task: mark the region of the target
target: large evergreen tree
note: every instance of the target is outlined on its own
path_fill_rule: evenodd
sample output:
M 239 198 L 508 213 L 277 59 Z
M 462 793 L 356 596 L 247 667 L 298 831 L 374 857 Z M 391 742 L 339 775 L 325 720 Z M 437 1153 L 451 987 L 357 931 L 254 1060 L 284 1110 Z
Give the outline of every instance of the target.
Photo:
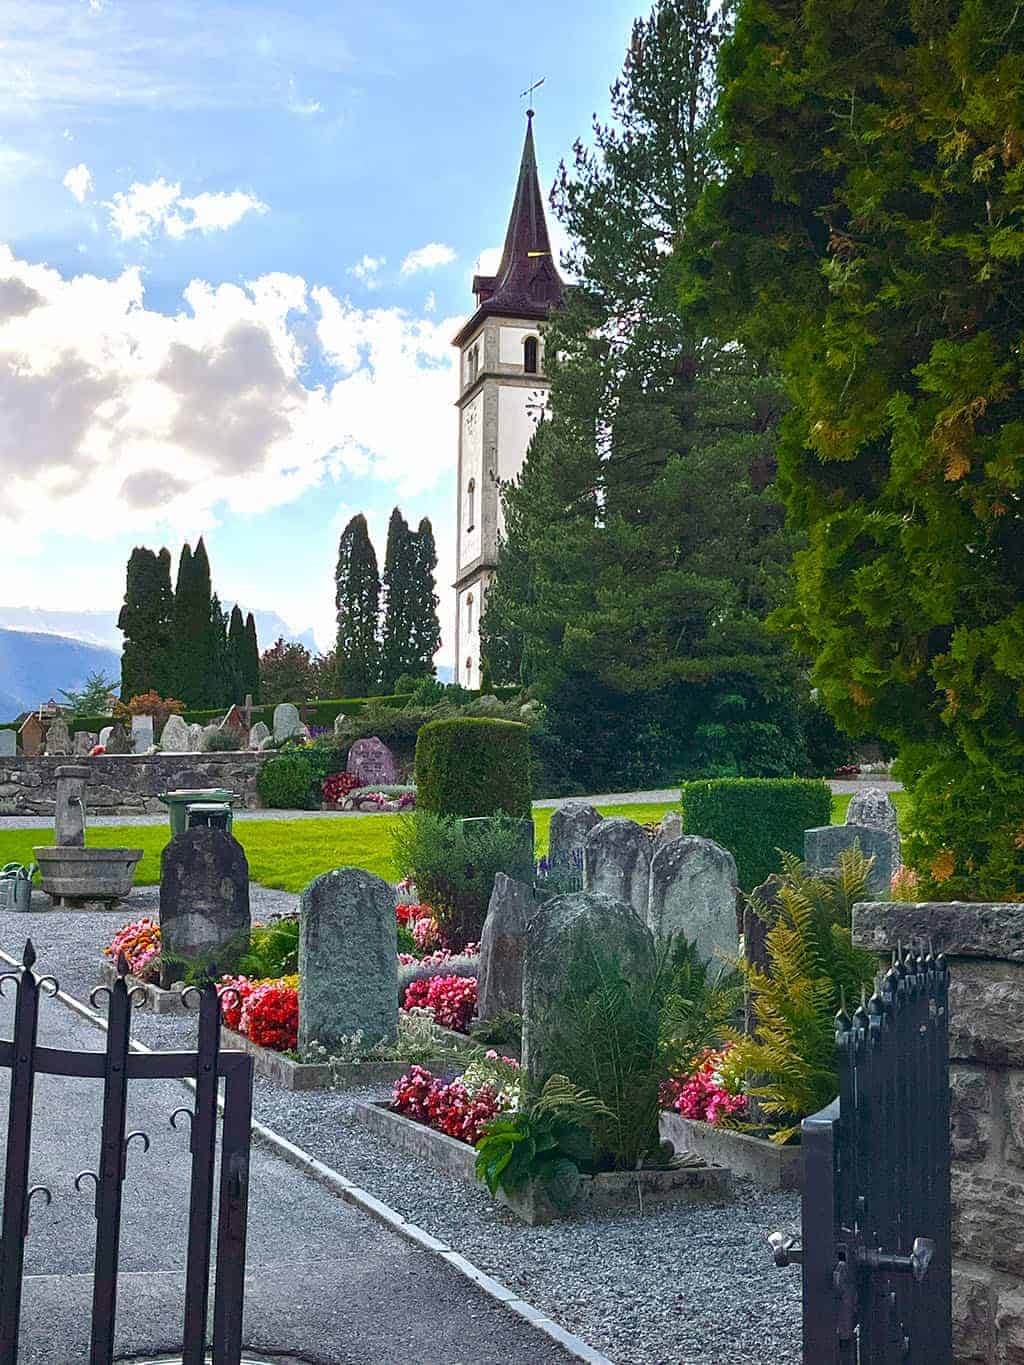
M 228 645 L 228 615 L 221 606 L 218 594 L 214 592 L 211 597 L 210 619 L 207 646 L 209 669 L 207 676 L 207 706 L 230 705 L 234 700 L 234 683 Z
M 431 521 L 427 518 L 422 518 L 413 539 L 414 552 L 409 599 L 410 639 L 408 671 L 414 676 L 432 675 L 435 671 L 434 658 L 441 644 L 441 634 L 438 613 L 439 598 L 436 592 L 436 579 L 437 555 Z
M 386 693 L 393 692 L 396 680 L 400 675 L 411 671 L 416 661 L 413 651 L 411 607 L 416 551 L 415 538 L 397 506 L 392 512 L 389 522 L 383 581 L 384 612 L 381 639 L 381 688 Z
M 230 700 L 242 704 L 247 691 L 251 690 L 248 684 L 248 672 L 247 645 L 245 625 L 237 602 L 231 609 L 227 633 L 227 677 L 229 684 Z
M 563 166 L 553 194 L 554 207 L 577 245 L 569 261 L 579 283 L 546 328 L 546 367 L 552 381 L 549 416 L 533 439 L 521 479 L 505 491 L 506 535 L 482 624 L 486 657 L 496 678 L 538 685 L 582 782 L 647 781 L 674 772 L 790 773 L 804 759 L 794 703 L 799 678 L 785 648 L 765 630 L 765 616 L 785 597 L 789 549 L 773 489 L 773 442 L 783 400 L 771 374 L 742 350 L 690 325 L 679 312 L 673 243 L 716 169 L 710 148 L 717 55 L 725 29 L 721 8 L 703 0 L 663 0 L 634 29 L 622 77 L 612 89 L 613 123 L 594 127 L 594 149 L 577 142 L 572 169 Z
M 193 553 L 188 543 L 183 546 L 179 562 L 174 604 L 173 628 L 175 695 L 189 707 L 220 705 L 221 678 L 214 618 L 209 563 L 204 543 L 201 537 Z
M 380 581 L 376 556 L 368 532 L 365 516 L 357 513 L 350 521 L 340 536 L 336 576 L 337 642 L 336 647 L 339 695 L 356 697 L 370 695 L 378 690 L 380 671 L 378 632 L 379 627 Z
M 242 696 L 251 695 L 255 704 L 260 701 L 260 657 L 256 626 L 253 614 L 248 612 L 245 622 L 245 639 L 243 655 L 242 685 L 243 689 Z
M 171 655 L 174 600 L 170 576 L 171 559 L 167 548 L 156 553 L 144 547 L 136 547 L 129 558 L 124 600 L 117 623 L 124 635 L 121 671 L 121 695 L 123 700 L 154 690 L 162 696 L 170 696 L 173 686 L 173 661 Z
M 1024 32 L 1017 1 L 802 5 L 786 0 L 741 0 L 734 37 L 723 54 L 719 147 L 728 174 L 707 196 L 686 245 L 684 298 L 692 316 L 731 334 L 784 368 L 792 403 L 779 453 L 780 482 L 793 524 L 808 542 L 797 558 L 797 601 L 787 619 L 791 634 L 814 660 L 814 680 L 838 719 L 853 733 L 873 730 L 900 748 L 900 771 L 915 803 L 909 859 L 925 877 L 922 892 L 948 898 L 1008 899 L 1024 894 L 1024 412 L 1020 304 L 1024 291 Z

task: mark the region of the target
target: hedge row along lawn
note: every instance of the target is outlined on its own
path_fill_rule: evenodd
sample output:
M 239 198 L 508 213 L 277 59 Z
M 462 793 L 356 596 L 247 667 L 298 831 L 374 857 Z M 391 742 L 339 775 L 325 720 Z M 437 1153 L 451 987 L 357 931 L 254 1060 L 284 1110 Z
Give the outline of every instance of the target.
M 316 876 L 341 866 L 358 866 L 390 880 L 398 875 L 391 861 L 390 829 L 401 816 L 368 815 L 335 818 L 311 818 L 299 816 L 289 820 L 238 820 L 233 830 L 245 849 L 252 879 L 270 888 L 299 892 Z M 137 885 L 158 884 L 161 851 L 170 837 L 167 825 L 141 826 L 89 827 L 86 841 L 93 847 L 139 847 L 145 851 L 135 876 Z M 0 829 L 0 866 L 12 861 L 27 864 L 33 860 L 32 847 L 53 844 L 51 830 Z M 604 816 L 620 815 L 643 823 L 659 821 L 665 813 L 678 807 L 671 803 L 598 807 Z M 547 851 L 551 808 L 536 808 L 533 813 L 537 834 L 537 856 Z M 849 796 L 833 797 L 832 822 L 843 820 Z M 905 816 L 900 793 L 896 794 L 902 820 Z

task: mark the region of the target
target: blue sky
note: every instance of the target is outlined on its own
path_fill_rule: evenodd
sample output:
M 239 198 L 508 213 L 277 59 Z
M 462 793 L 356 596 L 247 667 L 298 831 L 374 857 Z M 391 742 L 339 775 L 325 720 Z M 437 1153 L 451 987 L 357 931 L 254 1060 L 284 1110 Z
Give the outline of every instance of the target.
M 396 500 L 410 519 L 432 516 L 441 552 L 443 661 L 449 663 L 455 440 L 450 338 L 470 306 L 469 281 L 478 256 L 502 242 L 523 138 L 523 87 L 543 74 L 535 136 L 546 186 L 595 111 L 602 115 L 626 46 L 636 0 L 559 0 L 496 6 L 464 3 L 193 3 L 186 0 L 19 0 L 0 15 L 0 455 L 3 568 L 0 605 L 114 607 L 123 591 L 124 561 L 133 543 L 180 545 L 204 532 L 221 596 L 272 610 L 329 644 L 333 620 L 332 577 L 338 531 L 353 511 L 366 510 L 381 554 L 387 516 Z

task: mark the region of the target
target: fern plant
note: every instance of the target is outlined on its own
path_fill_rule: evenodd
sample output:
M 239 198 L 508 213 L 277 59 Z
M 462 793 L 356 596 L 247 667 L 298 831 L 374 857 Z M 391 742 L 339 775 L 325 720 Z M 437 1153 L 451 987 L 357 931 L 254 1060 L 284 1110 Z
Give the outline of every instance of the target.
M 855 848 L 840 855 L 836 877 L 811 876 L 798 859 L 783 855 L 783 876 L 774 907 L 750 904 L 770 925 L 766 938 L 767 970 L 741 960 L 738 966 L 753 997 L 756 1016 L 755 1031 L 750 1036 L 726 1029 L 726 1036 L 735 1044 L 734 1065 L 759 1079 L 748 1091 L 773 1126 L 772 1141 L 784 1144 L 798 1133 L 801 1119 L 827 1105 L 838 1091 L 834 1041 L 835 1017 L 844 1000 L 856 1000 L 873 981 L 877 965 L 873 955 L 853 946 L 849 927 L 852 904 L 865 897 L 871 862 Z
M 295 974 L 298 970 L 299 919 L 297 915 L 280 917 L 266 925 L 253 927 L 250 935 L 248 952 L 242 957 L 241 970 L 243 974 L 253 979 L 275 978 Z

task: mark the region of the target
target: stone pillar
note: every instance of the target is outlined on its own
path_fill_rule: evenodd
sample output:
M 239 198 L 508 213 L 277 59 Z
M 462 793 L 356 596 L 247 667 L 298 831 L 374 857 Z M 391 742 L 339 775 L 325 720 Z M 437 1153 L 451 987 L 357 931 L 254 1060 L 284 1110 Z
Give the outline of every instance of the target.
M 549 858 L 553 863 L 559 855 L 568 854 L 583 848 L 590 830 L 600 823 L 602 818 L 596 809 L 587 803 L 570 799 L 556 808 L 551 818 L 549 829 Z
M 55 770 L 56 795 L 54 819 L 55 845 L 67 847 L 83 847 L 85 843 L 85 789 L 90 773 L 90 768 L 83 765 L 62 765 Z
M 853 941 L 886 957 L 898 943 L 912 947 L 927 943 L 946 956 L 950 966 L 950 1079 L 954 1362 L 958 1365 L 1007 1365 L 1024 1359 L 1024 908 L 1018 903 L 880 903 L 857 904 L 853 913 Z
M 525 956 L 527 927 L 536 909 L 532 886 L 518 881 L 499 872 L 495 877 L 493 890 L 481 937 L 478 991 L 478 1017 L 483 1023 L 506 1011 L 522 1012 L 523 961 Z

